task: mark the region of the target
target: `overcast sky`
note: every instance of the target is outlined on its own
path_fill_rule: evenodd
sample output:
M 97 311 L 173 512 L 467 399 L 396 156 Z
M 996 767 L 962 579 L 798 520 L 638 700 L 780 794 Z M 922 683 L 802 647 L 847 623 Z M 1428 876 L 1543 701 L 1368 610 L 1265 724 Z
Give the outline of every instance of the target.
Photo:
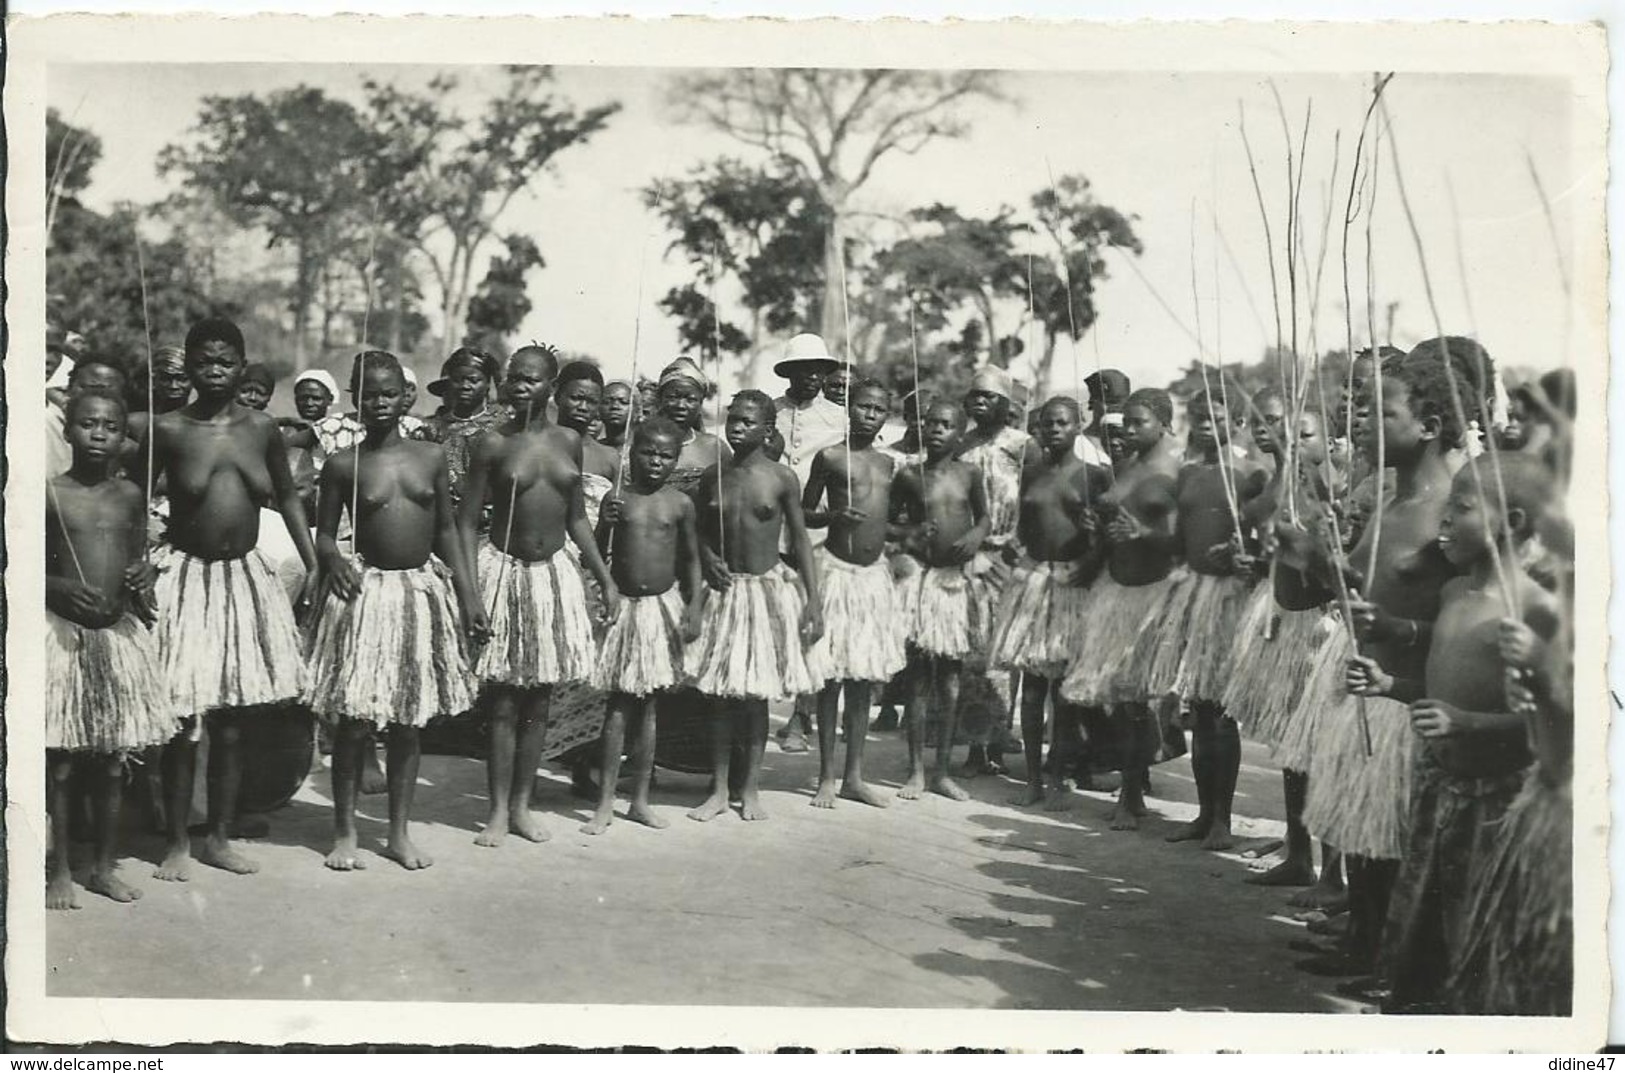
M 1011 105 L 975 105 L 967 138 L 936 142 L 917 155 L 887 157 L 857 199 L 864 210 L 893 215 L 939 200 L 974 215 L 1025 204 L 1055 174 L 1084 173 L 1100 199 L 1137 218 L 1145 281 L 1110 254 L 1110 279 L 1099 285 L 1100 334 L 1078 346 L 1076 361 L 1085 373 L 1097 361 L 1126 370 L 1138 383 L 1163 384 L 1196 355 L 1191 277 L 1192 203 L 1204 342 L 1228 361 L 1255 360 L 1274 333 L 1264 236 L 1236 123 L 1243 108 L 1279 244 L 1285 185 L 1284 136 L 1265 81 L 1235 74 L 1086 73 L 1005 75 Z M 1547 366 L 1559 361 L 1565 313 L 1556 253 L 1524 157 L 1531 156 L 1551 197 L 1565 253 L 1573 248 L 1573 220 L 1563 194 L 1574 185 L 1568 88 L 1556 79 L 1404 75 L 1387 91 L 1393 131 L 1446 331 L 1476 335 L 1505 364 Z M 671 70 L 572 68 L 558 69 L 558 90 L 580 106 L 618 99 L 625 107 L 593 141 L 557 157 L 557 175 L 540 177 L 499 224 L 534 236 L 548 262 L 529 282 L 535 308 L 520 333 L 593 355 L 618 375 L 631 371 L 634 332 L 641 326 L 639 370 L 651 372 L 676 354 L 676 331 L 654 302 L 685 275 L 636 195 L 652 177 L 678 175 L 697 161 L 749 152 L 718 133 L 673 123 L 665 105 Z M 263 92 L 304 82 L 358 102 L 363 77 L 390 77 L 420 87 L 433 71 L 419 66 L 202 65 L 66 65 L 50 71 L 50 103 L 103 139 L 104 153 L 86 200 L 99 209 L 121 199 L 152 201 L 169 192 L 153 166 L 160 147 L 186 137 L 204 95 Z M 1371 75 L 1276 77 L 1296 135 L 1308 102 L 1314 109 L 1303 198 L 1310 261 L 1318 258 L 1320 220 L 1329 195 L 1335 206 L 1317 323 L 1323 346 L 1342 345 L 1340 217 L 1354 145 Z M 1435 334 L 1386 146 L 1375 217 L 1376 306 L 1399 301 L 1394 337 L 1401 346 Z M 473 114 L 501 76 L 492 68 L 461 68 L 465 84 L 446 105 Z M 1364 323 L 1364 239 L 1358 232 L 1351 257 L 1357 322 Z M 1240 270 L 1221 254 L 1216 301 L 1211 205 Z M 1342 131 L 1342 162 L 1334 188 L 1331 182 L 1334 131 Z M 1074 354 L 1063 340 L 1055 375 L 1066 380 Z M 643 309 L 637 307 L 640 256 L 646 265 Z

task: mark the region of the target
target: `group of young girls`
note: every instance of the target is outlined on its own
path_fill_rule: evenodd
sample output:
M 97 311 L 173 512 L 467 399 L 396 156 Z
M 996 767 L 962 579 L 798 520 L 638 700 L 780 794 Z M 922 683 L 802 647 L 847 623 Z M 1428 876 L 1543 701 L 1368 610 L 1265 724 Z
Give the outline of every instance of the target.
M 415 389 L 395 356 L 371 349 L 355 357 L 343 444 L 308 407 L 321 460 L 313 521 L 287 462 L 298 435 L 239 399 L 247 347 L 228 320 L 196 323 L 180 355 L 193 395 L 133 424 L 119 392 L 85 374 L 67 392 L 62 425 L 73 463 L 47 487 L 48 722 L 55 854 L 47 896 L 53 908 L 74 905 L 66 827 L 75 757 L 93 757 L 96 855 L 85 886 L 120 901 L 139 896 L 114 874 L 122 758 L 161 745 L 170 843 L 156 876 L 185 880 L 195 854 L 188 826 L 196 742 L 208 731 L 207 822 L 195 859 L 240 874 L 257 868 L 233 843 L 243 724 L 267 705 L 302 700 L 331 728 L 335 838 L 329 868 L 363 868 L 353 814 L 375 735 L 386 739 L 388 857 L 409 870 L 430 865 L 408 829 L 423 726 L 478 706 L 489 719 L 489 812 L 477 844 L 548 837 L 529 804 L 556 708 L 588 713 L 576 763 L 598 762 L 598 805 L 584 832 L 610 827 L 623 754 L 631 754 L 631 820 L 666 827 L 649 800 L 658 698 L 683 688 L 705 697 L 712 785 L 690 818 L 766 819 L 759 786 L 771 701 L 816 694 L 820 759 L 814 806 L 889 803 L 862 769 L 872 701 L 895 678 L 903 684 L 909 769 L 897 797 L 968 797 L 950 772 L 963 679 L 985 667 L 1015 676 L 1027 779 L 1019 804 L 1064 808 L 1098 771 L 1122 772 L 1112 828 L 1137 828 L 1150 766 L 1189 750 L 1200 813 L 1167 836 L 1229 850 L 1242 732 L 1269 745 L 1282 765 L 1288 823 L 1282 860 L 1253 881 L 1307 888 L 1294 900 L 1319 909 L 1305 970 L 1350 978 L 1341 989 L 1391 1010 L 1559 1014 L 1568 1005 L 1572 542 L 1561 508 L 1573 390 L 1525 392 L 1526 420 L 1551 432 L 1493 450 L 1492 365 L 1478 343 L 1454 337 L 1361 357 L 1328 408 L 1320 382 L 1242 396 L 1222 382 L 1189 402 L 1182 450 L 1169 394 L 1091 377 L 1090 429 L 1075 398 L 1053 397 L 1031 412 L 1031 438 L 1011 425 L 1009 377 L 984 369 L 964 401 L 908 396 L 903 440 L 881 446 L 893 392 L 861 375 L 845 385 L 846 438 L 816 454 L 805 486 L 777 457 L 774 401 L 748 388 L 726 405 L 720 440 L 699 428 L 709 382 L 686 358 L 662 372 L 652 401 L 538 345 L 519 349 L 502 369 L 479 351 L 458 351 L 430 390 L 448 398 L 447 412 L 415 430 L 402 428 Z M 285 587 L 259 548 L 262 506 L 279 512 L 304 577 Z M 168 507 L 162 540 L 149 541 L 147 513 L 160 492 Z

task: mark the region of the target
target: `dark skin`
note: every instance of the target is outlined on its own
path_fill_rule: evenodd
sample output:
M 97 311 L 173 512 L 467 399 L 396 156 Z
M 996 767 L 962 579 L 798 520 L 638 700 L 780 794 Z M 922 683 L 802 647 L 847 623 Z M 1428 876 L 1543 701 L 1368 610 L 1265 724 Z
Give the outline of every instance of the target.
M 294 394 L 296 412 L 302 421 L 316 422 L 326 417 L 329 408 L 334 400 L 332 394 L 320 383 L 308 380 L 297 383 Z
M 1180 462 L 1164 421 L 1146 407 L 1136 404 L 1125 407 L 1122 430 L 1128 455 L 1111 488 L 1096 499 L 1110 547 L 1106 566 L 1115 582 L 1130 587 L 1154 583 L 1165 578 L 1173 567 L 1177 541 L 1174 529 L 1177 518 L 1176 485 Z M 1110 822 L 1113 830 L 1134 830 L 1146 812 L 1143 796 L 1146 768 L 1139 760 L 1145 742 L 1130 744 L 1129 755 L 1136 759 L 1124 767 L 1118 802 Z M 1161 698 L 1147 698 L 1149 704 Z
M 783 372 L 787 381 L 786 396 L 794 402 L 805 403 L 817 397 L 822 390 L 825 378 L 834 368 L 833 364 L 817 362 L 805 362 L 788 365 Z
M 940 402 L 927 408 L 920 433 L 926 456 L 923 466 L 907 466 L 893 485 L 897 515 L 919 520 L 912 525 L 895 527 L 906 548 L 930 568 L 968 563 L 986 538 L 989 524 L 984 486 L 978 469 L 954 456 L 965 419 L 957 406 Z M 930 656 L 910 648 L 906 699 L 910 773 L 897 795 L 905 799 L 917 799 L 928 785 L 924 754 L 927 709 L 940 713 L 929 789 L 958 802 L 970 797 L 948 774 L 956 722 L 962 662 L 958 660 Z
M 958 450 L 961 455 L 976 447 L 991 441 L 1003 428 L 1008 427 L 1006 419 L 1011 405 L 1008 398 L 984 389 L 974 388 L 964 397 L 963 409 L 972 427 L 962 435 Z M 1036 442 L 1028 442 L 1023 462 L 1023 467 L 1035 464 L 1039 461 L 1040 452 Z
M 271 389 L 259 381 L 245 381 L 239 387 L 237 397 L 238 403 L 252 410 L 263 411 L 267 408 L 272 396 Z
M 1106 474 L 1083 463 L 1073 451 L 1081 426 L 1076 409 L 1068 403 L 1053 400 L 1041 408 L 1037 416 L 1037 437 L 1042 453 L 1040 463 L 1023 471 L 1017 537 L 1029 556 L 1037 562 L 1073 564 L 1069 576 L 1059 583 L 1085 586 L 1099 569 L 1104 543 L 1096 539 L 1097 528 L 1091 507 L 1106 485 Z M 1043 783 L 1042 752 L 1046 705 L 1053 695 L 1056 718 L 1055 741 L 1071 740 L 1070 728 L 1078 718 L 1076 707 L 1059 695 L 1059 680 L 1023 671 L 1021 723 L 1027 775 L 1025 792 L 1013 802 L 1022 808 L 1047 799 Z M 1070 807 L 1071 795 L 1063 774 L 1065 765 L 1057 765 L 1046 808 L 1056 812 Z
M 802 502 L 808 527 L 829 527 L 827 550 L 837 558 L 861 567 L 877 563 L 885 546 L 894 461 L 873 446 L 890 410 L 890 395 L 884 388 L 866 387 L 850 398 L 848 442 L 824 448 L 815 456 Z M 818 787 L 810 803 L 814 807 L 833 808 L 838 797 L 884 808 L 889 802 L 862 780 L 862 761 L 874 683 L 865 681 L 827 682 L 818 697 L 818 729 L 820 744 L 820 771 Z M 846 746 L 844 773 L 838 794 L 835 777 L 836 731 L 843 691 L 845 696 Z M 829 510 L 818 509 L 827 492 Z
M 223 340 L 206 340 L 185 355 L 197 397 L 181 409 L 159 416 L 153 426 L 154 477 L 166 479 L 170 505 L 169 539 L 176 549 L 203 560 L 224 561 L 245 557 L 259 542 L 260 506 L 268 504 L 279 510 L 307 573 L 296 604 L 308 608 L 316 588 L 316 555 L 299 491 L 292 478 L 283 441 L 273 418 L 235 403 L 236 389 L 245 364 L 243 355 Z M 243 712 L 227 708 L 206 714 L 210 743 L 207 829 L 198 860 L 238 874 L 256 872 L 259 866 L 229 845 L 243 767 L 239 745 Z M 169 846 L 155 876 L 170 881 L 190 878 L 191 842 L 186 823 L 191 802 L 196 746 L 183 735 L 166 747 L 164 761 Z
M 697 504 L 702 542 L 725 564 L 729 573 L 763 575 L 778 565 L 780 534 L 787 529 L 792 555 L 807 595 L 799 629 L 802 643 L 810 646 L 822 635 L 823 627 L 819 581 L 803 517 L 798 482 L 792 470 L 767 458 L 762 450 L 774 419 L 771 408 L 748 400 L 736 401 L 728 410 L 726 431 L 732 458 L 701 478 Z M 745 742 L 745 771 L 741 785 L 741 816 L 748 821 L 768 818 L 759 797 L 759 778 L 767 735 L 767 701 L 753 698 L 742 700 L 717 699 L 716 703 L 731 710 L 713 721 L 712 755 L 713 775 L 710 796 L 688 814 L 691 819 L 705 822 L 728 811 L 731 753 L 736 736 Z
M 548 423 L 545 413 L 551 372 L 543 358 L 526 351 L 509 364 L 510 396 L 526 417 L 525 423 L 511 434 L 485 433 L 475 441 L 457 522 L 466 546 L 474 547 L 483 503 L 493 503 L 490 537 L 497 549 L 526 562 L 544 561 L 561 550 L 567 536 L 580 549 L 582 562 L 603 588 L 606 614 L 614 616 L 620 600 L 587 521 L 581 483 L 582 455 L 580 434 Z M 492 847 L 502 844 L 509 830 L 530 841 L 543 842 L 550 836 L 530 811 L 529 803 L 544 742 L 552 687 L 518 688 L 492 683 L 488 687 L 492 747 L 488 762 L 491 813 L 475 844 Z
M 110 400 L 89 400 L 76 406 L 64 429 L 75 460 L 71 468 L 51 481 L 46 501 L 46 607 L 54 614 L 91 630 L 111 627 L 130 609 L 149 624 L 155 619 L 152 586 L 157 574 L 142 558 L 145 547 L 145 507 L 142 491 L 131 482 L 111 475 L 127 433 L 123 409 Z M 141 891 L 117 878 L 117 835 L 122 794 L 123 758 L 120 754 L 96 754 L 85 758 L 92 781 L 94 858 L 85 889 L 123 903 L 140 898 Z M 78 908 L 69 859 L 75 754 L 51 749 L 47 753 L 53 860 L 47 874 L 46 905 L 51 910 Z
M 460 362 L 445 374 L 446 382 L 442 396 L 451 413 L 457 417 L 468 417 L 474 415 L 486 404 L 491 386 L 491 379 L 479 364 L 472 362 Z
M 630 420 L 632 416 L 633 388 L 622 381 L 608 385 L 603 389 L 599 415 L 603 423 L 604 429 L 601 443 L 618 451 L 625 444 Z
M 485 612 L 478 599 L 468 547 L 457 531 L 450 498 L 449 472 L 445 456 L 436 445 L 406 440 L 400 435 L 399 420 L 405 405 L 405 382 L 396 368 L 363 369 L 358 411 L 365 435 L 357 450 L 339 452 L 325 462 L 321 484 L 317 536 L 321 573 L 335 597 L 354 600 L 361 582 L 354 563 L 340 551 L 337 535 L 342 512 L 353 509 L 353 549 L 368 565 L 385 570 L 414 570 L 425 565 L 432 551 L 449 567 L 467 638 L 477 644 L 488 634 Z M 335 812 L 335 843 L 324 864 L 330 869 L 345 871 L 365 867 L 358 853 L 354 812 L 361 785 L 364 753 L 371 748 L 371 722 L 347 718 L 340 720 L 332 758 L 332 788 Z M 418 727 L 392 723 L 387 729 L 389 828 L 384 855 L 409 870 L 427 868 L 433 861 L 410 840 L 408 823 L 421 755 Z
M 847 392 L 851 379 L 851 375 L 846 369 L 838 368 L 826 374 L 823 379 L 821 390 L 825 398 L 835 404 L 845 406 Z
M 589 436 L 589 429 L 599 412 L 602 400 L 602 388 L 588 378 L 560 384 L 556 398 L 559 424 L 578 433 L 581 437 L 582 457 L 582 471 L 615 480 L 620 464 L 619 452 Z
M 1261 467 L 1233 461 L 1219 437 L 1228 419 L 1224 410 L 1217 404 L 1191 412 L 1187 446 L 1198 454 L 1198 461 L 1182 468 L 1178 477 L 1176 538 L 1184 561 L 1194 572 L 1215 576 L 1251 576 L 1258 561 L 1243 551 L 1236 529 L 1243 507 L 1264 490 L 1268 475 Z M 1232 848 L 1231 814 L 1240 761 L 1239 730 L 1233 718 L 1212 700 L 1201 700 L 1194 705 L 1197 724 L 1193 738 L 1191 762 L 1199 797 L 1199 815 L 1167 836 L 1168 841 L 1200 841 L 1203 849 L 1218 851 Z
M 630 456 L 630 481 L 621 492 L 605 497 L 597 530 L 598 544 L 608 555 L 618 591 L 628 598 L 659 596 L 680 583 L 686 604 L 682 636 L 690 642 L 699 636 L 703 588 L 700 577 L 695 506 L 691 498 L 666 484 L 681 451 L 674 436 L 640 434 L 635 437 Z M 627 818 L 654 828 L 665 828 L 669 823 L 652 810 L 648 798 L 652 777 L 656 727 L 656 699 L 654 695 L 639 696 L 617 691 L 610 694 L 600 741 L 602 773 L 597 810 L 581 829 L 585 834 L 600 835 L 612 824 L 615 792 L 628 724 L 635 728 L 631 759 L 635 783 Z

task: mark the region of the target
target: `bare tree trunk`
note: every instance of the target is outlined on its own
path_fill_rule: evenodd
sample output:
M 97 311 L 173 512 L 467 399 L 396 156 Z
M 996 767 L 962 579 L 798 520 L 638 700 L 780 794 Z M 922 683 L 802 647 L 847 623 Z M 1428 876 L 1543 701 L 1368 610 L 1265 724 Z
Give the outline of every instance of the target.
M 841 285 L 844 279 L 843 250 L 840 238 L 840 223 L 838 212 L 826 229 L 824 256 L 824 283 L 820 325 L 820 331 L 827 345 L 833 350 L 837 347 L 844 348 L 836 352 L 845 356 L 845 337 L 843 331 L 843 293 Z
M 389 311 L 388 336 L 388 347 L 391 353 L 399 354 L 403 348 L 404 324 L 404 250 L 392 242 L 387 248 L 390 261 L 388 268 L 386 301 Z
M 296 273 L 294 303 L 294 365 L 296 374 L 307 369 L 307 337 L 309 322 L 309 313 L 313 298 L 313 257 L 307 240 L 301 240 L 298 245 L 296 257 Z

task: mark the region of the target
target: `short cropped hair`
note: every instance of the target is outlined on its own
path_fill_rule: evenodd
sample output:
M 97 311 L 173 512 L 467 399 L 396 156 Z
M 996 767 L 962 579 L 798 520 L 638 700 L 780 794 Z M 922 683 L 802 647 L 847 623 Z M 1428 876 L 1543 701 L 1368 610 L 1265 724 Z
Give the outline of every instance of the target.
M 739 391 L 734 397 L 731 405 L 736 405 L 742 403 L 756 407 L 769 427 L 776 427 L 777 410 L 771 398 L 759 389 L 749 388 Z
M 885 395 L 889 404 L 893 394 L 891 390 L 885 383 L 874 377 L 865 376 L 851 381 L 848 385 L 848 398 L 852 398 L 861 391 L 870 390 L 878 391 Z
M 389 352 L 381 350 L 369 350 L 358 353 L 354 359 L 349 384 L 349 391 L 354 395 L 359 395 L 363 370 L 392 370 L 405 386 L 405 374 L 397 358 Z
M 246 357 L 246 349 L 243 335 L 239 327 L 232 321 L 223 317 L 207 317 L 193 324 L 185 336 L 184 351 L 188 359 L 207 342 L 223 342 L 232 348 L 241 357 Z
M 1065 395 L 1056 395 L 1046 400 L 1039 408 L 1037 413 L 1041 413 L 1053 406 L 1058 406 L 1068 409 L 1075 421 L 1082 422 L 1081 410 L 1077 401 L 1074 397 Z
M 1125 402 L 1124 409 L 1137 406 L 1145 409 L 1154 416 L 1165 426 L 1171 426 L 1173 421 L 1173 408 L 1171 398 L 1166 390 L 1155 388 L 1142 388 L 1133 392 Z
M 556 378 L 556 387 L 561 389 L 568 384 L 583 380 L 593 382 L 602 388 L 604 384 L 602 372 L 594 363 L 581 360 L 572 360 L 559 369 Z
M 112 391 L 98 388 L 93 388 L 71 395 L 64 409 L 65 420 L 71 424 L 78 411 L 91 400 L 105 401 L 112 404 L 117 410 L 121 419 L 128 420 L 128 408 L 124 399 Z
M 633 443 L 639 443 L 658 437 L 669 438 L 680 445 L 685 437 L 682 429 L 672 420 L 663 416 L 655 415 L 634 426 Z

